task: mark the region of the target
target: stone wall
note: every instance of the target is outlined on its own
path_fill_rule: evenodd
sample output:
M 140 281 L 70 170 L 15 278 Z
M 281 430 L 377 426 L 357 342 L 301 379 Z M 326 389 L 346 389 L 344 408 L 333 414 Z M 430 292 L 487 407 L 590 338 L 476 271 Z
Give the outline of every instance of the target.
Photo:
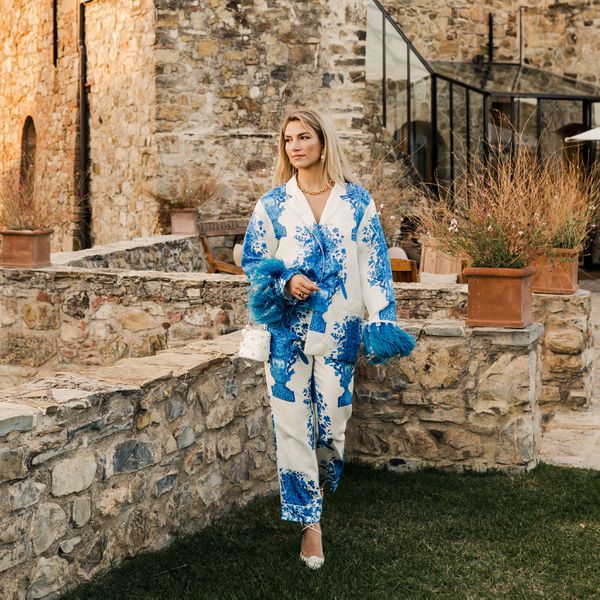
M 51 259 L 53 265 L 57 265 L 89 269 L 121 269 L 149 271 L 180 272 L 193 272 L 206 271 L 206 260 L 204 250 L 198 236 L 166 235 L 143 238 L 137 238 L 130 240 L 95 246 L 90 249 L 72 252 L 54 253 Z
M 224 338 L 211 344 L 193 344 L 149 358 L 121 360 L 117 365 L 39 381 L 2 394 L 0 402 L 0 598 L 49 598 L 141 551 L 164 547 L 179 535 L 196 531 L 221 515 L 277 488 L 272 435 L 262 366 L 233 357 L 237 342 Z
M 32 117 L 36 129 L 35 196 L 62 208 L 63 225 L 57 228 L 52 240 L 53 250 L 72 250 L 72 233 L 70 224 L 75 200 L 74 191 L 78 74 L 77 41 L 77 0 L 66 0 L 58 3 L 58 63 L 53 66 L 52 25 L 52 3 L 2 0 L 0 4 L 0 29 L 2 36 L 0 48 L 0 175 L 19 167 L 24 123 L 27 117 Z
M 89 84 L 92 236 L 95 245 L 154 234 L 160 231 L 157 216 L 157 204 L 153 197 L 156 184 L 156 166 L 155 129 L 156 99 L 154 68 L 155 22 L 154 0 L 134 0 L 124 3 L 119 0 L 104 0 L 88 4 L 86 11 L 86 38 L 88 53 L 88 80 Z
M 247 215 L 262 192 L 269 188 L 276 145 L 276 135 L 282 115 L 289 107 L 310 105 L 328 112 L 337 123 L 346 148 L 357 166 L 367 156 L 370 141 L 364 126 L 364 102 L 365 6 L 361 0 L 337 0 L 325 3 L 318 0 L 296 3 L 263 0 L 238 2 L 157 0 L 157 140 L 163 177 L 160 185 L 166 189 L 186 163 L 202 163 L 212 168 L 220 180 L 219 198 L 201 209 L 213 217 L 219 215 Z
M 222 514 L 278 487 L 263 366 L 234 356 L 240 340 L 238 333 L 208 343 L 196 342 L 149 357 L 121 360 L 109 367 L 83 368 L 76 374 L 61 374 L 0 393 L 0 591 L 2 598 L 43 598 L 66 589 L 145 549 L 160 549 L 178 535 L 198 530 Z M 518 472 L 532 468 L 538 461 L 541 431 L 538 405 L 541 324 L 516 332 L 499 329 L 468 329 L 461 320 L 428 320 L 403 324 L 419 340 L 416 351 L 409 359 L 395 360 L 385 367 L 372 367 L 361 360 L 357 367 L 353 413 L 347 434 L 347 457 L 402 470 L 433 466 L 460 472 L 496 470 Z
M 405 359 L 395 359 L 385 366 L 370 366 L 362 359 L 357 368 L 353 414 L 347 434 L 349 457 L 374 464 L 404 470 L 427 466 L 484 472 L 490 469 L 527 470 L 537 465 L 541 439 L 541 418 L 539 407 L 542 324 L 534 324 L 522 330 L 509 331 L 498 328 L 468 328 L 459 320 L 428 320 L 420 323 L 412 321 L 406 323 L 406 329 L 418 339 L 413 355 Z
M 0 387 L 18 383 L 39 373 L 85 365 L 108 365 L 121 358 L 146 356 L 189 340 L 208 339 L 242 327 L 247 321 L 245 276 L 198 273 L 165 273 L 156 271 L 100 270 L 57 266 L 35 271 L 0 270 Z M 593 330 L 590 317 L 591 293 L 581 289 L 573 296 L 533 294 L 534 317 L 547 328 L 542 340 L 543 385 L 539 400 L 549 419 L 557 404 L 585 408 L 591 402 Z M 467 285 L 395 284 L 399 318 L 420 321 L 426 319 L 464 319 L 466 315 Z M 134 254 L 143 265 L 143 252 L 153 253 L 152 245 L 137 246 Z
M 524 62 L 560 75 L 575 77 L 590 82 L 599 82 L 595 49 L 600 45 L 600 11 L 597 1 L 581 0 L 569 0 L 561 3 L 548 0 L 489 0 L 484 3 L 473 0 L 448 1 L 436 2 L 434 6 L 425 0 L 384 0 L 383 4 L 393 16 L 420 53 L 427 59 L 471 62 L 476 53 L 488 57 L 488 14 L 492 13 L 494 17 L 494 61 L 518 62 L 521 42 L 519 38 L 519 7 L 523 7 L 523 56 Z

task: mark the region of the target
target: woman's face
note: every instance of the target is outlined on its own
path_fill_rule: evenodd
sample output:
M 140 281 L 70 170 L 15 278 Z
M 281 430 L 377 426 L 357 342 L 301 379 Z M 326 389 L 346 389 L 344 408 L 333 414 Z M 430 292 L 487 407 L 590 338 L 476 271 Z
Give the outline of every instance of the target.
M 289 122 L 285 129 L 285 150 L 292 166 L 298 169 L 306 169 L 320 162 L 322 149 L 322 145 L 315 130 L 308 125 L 304 125 L 299 121 L 295 120 Z

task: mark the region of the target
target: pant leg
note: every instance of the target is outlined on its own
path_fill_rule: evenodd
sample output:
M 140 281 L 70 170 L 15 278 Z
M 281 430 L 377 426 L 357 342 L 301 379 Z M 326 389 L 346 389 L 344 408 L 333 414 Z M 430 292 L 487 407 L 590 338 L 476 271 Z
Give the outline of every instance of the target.
M 312 399 L 313 357 L 301 355 L 292 361 L 288 360 L 287 375 L 285 385 L 289 392 L 280 395 L 281 383 L 277 364 L 266 363 L 266 376 L 272 413 L 281 501 L 281 519 L 304 522 L 319 522 L 321 514 L 321 498 L 319 490 L 319 472 L 315 447 L 315 419 Z
M 313 381 L 313 391 L 317 420 L 317 434 L 316 451 L 321 487 L 326 483 L 333 492 L 337 488 L 344 464 L 344 450 L 346 426 L 352 412 L 351 404 L 355 364 L 336 360 L 328 357 L 314 356 Z

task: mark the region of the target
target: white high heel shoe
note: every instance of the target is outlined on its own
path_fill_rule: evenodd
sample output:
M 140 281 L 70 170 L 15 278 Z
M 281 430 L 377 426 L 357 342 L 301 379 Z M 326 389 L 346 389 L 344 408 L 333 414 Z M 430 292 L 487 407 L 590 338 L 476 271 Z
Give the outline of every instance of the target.
M 324 556 L 319 557 L 315 555 L 305 556 L 301 550 L 300 555 L 301 560 L 311 569 L 319 569 L 323 564 L 325 559 Z M 321 535 L 321 531 L 315 527 L 315 525 L 311 523 L 306 523 L 308 524 L 303 524 L 302 531 L 303 532 L 307 529 L 311 529 Z

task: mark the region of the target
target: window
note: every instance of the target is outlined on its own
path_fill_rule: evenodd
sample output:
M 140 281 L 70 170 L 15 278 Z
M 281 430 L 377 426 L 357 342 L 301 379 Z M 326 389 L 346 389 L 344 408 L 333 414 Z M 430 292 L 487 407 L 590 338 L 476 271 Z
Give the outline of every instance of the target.
M 25 121 L 23 131 L 21 151 L 21 155 L 20 178 L 22 183 L 25 184 L 31 193 L 33 192 L 35 177 L 36 132 L 32 117 L 28 116 Z

